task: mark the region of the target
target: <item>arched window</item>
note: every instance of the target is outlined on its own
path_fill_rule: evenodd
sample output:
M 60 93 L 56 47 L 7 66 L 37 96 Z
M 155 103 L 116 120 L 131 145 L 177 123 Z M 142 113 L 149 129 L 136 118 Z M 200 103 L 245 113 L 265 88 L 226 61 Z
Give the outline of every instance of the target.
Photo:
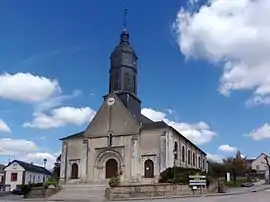
M 71 179 L 78 179 L 78 164 L 77 163 L 73 163 L 71 167 Z M 35 180 L 34 178 L 33 181 Z M 35 179 L 35 176 L 34 177 Z
M 194 151 L 192 156 L 193 166 L 197 165 L 196 164 L 196 157 Z
M 147 178 L 153 178 L 154 176 L 154 162 L 151 160 L 149 159 L 145 161 L 144 166 L 144 177 Z
M 174 159 L 177 160 L 178 158 L 178 144 L 176 141 L 174 144 L 174 150 L 173 151 L 174 155 Z
M 188 164 L 191 164 L 191 152 L 192 151 L 188 150 Z
M 125 74 L 124 72 L 124 90 L 126 91 L 130 91 L 131 89 L 131 81 L 130 74 L 126 72 Z
M 198 160 L 199 168 L 201 168 L 201 157 L 199 155 Z
M 182 162 L 185 162 L 185 154 L 186 156 L 185 152 L 185 148 L 186 147 L 182 146 Z

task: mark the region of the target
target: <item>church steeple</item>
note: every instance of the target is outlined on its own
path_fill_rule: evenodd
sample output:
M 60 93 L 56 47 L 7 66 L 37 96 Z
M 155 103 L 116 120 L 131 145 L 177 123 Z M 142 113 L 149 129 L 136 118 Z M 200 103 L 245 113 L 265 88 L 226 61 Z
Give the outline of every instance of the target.
M 120 38 L 119 42 L 116 46 L 111 54 L 110 59 L 110 76 L 109 89 L 109 93 L 116 93 L 122 101 L 127 108 L 133 110 L 129 110 L 134 114 L 140 113 L 141 108 L 140 107 L 140 101 L 137 95 L 137 62 L 138 58 L 135 51 L 130 43 L 130 35 L 127 28 L 126 23 L 127 10 L 125 8 L 124 19 L 124 27 L 122 33 L 120 34 Z
M 130 44 L 130 36 L 127 30 L 126 25 L 126 16 L 124 22 L 124 27 L 123 31 L 120 36 L 120 40 L 118 44 L 115 48 L 111 55 L 110 60 L 111 60 L 110 75 L 110 81 L 109 92 L 127 92 L 131 93 L 135 95 L 137 94 L 137 62 L 138 58 L 133 48 Z M 125 17 L 127 11 L 125 9 Z

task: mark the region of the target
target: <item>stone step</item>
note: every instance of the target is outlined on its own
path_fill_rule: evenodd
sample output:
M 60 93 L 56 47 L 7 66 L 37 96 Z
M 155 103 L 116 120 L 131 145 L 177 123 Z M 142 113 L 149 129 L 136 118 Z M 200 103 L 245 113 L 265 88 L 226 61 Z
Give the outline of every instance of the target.
M 102 200 L 104 199 L 105 191 L 105 190 L 107 186 L 105 185 L 95 184 L 97 185 L 89 184 L 67 184 L 62 186 L 63 188 L 62 190 L 49 198 L 51 200 L 73 200 L 75 201 L 79 199 L 81 200 L 85 200 L 96 199 L 93 201 L 98 201 L 98 199 Z

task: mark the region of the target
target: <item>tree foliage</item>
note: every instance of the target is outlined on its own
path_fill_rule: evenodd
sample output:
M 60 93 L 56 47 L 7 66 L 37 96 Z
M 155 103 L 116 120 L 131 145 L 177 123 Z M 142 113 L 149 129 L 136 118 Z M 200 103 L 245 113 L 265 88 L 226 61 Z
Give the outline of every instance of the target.
M 237 177 L 242 176 L 244 176 L 248 168 L 246 166 L 245 159 L 247 158 L 242 158 L 241 155 L 240 151 L 238 151 L 235 157 L 230 157 L 226 159 L 223 160 L 224 166 L 225 164 L 226 172 L 232 173 L 231 174 L 232 176 L 235 183 L 236 183 L 236 181 Z
M 56 161 L 54 165 L 53 172 L 52 173 L 54 178 L 58 180 L 60 177 L 60 171 L 61 157 L 61 153 L 56 159 Z

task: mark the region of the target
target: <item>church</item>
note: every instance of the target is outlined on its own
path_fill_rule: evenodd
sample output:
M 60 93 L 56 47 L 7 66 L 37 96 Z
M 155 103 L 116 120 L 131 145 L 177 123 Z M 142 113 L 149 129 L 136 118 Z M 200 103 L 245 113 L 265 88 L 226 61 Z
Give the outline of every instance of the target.
M 177 166 L 200 169 L 206 171 L 208 167 L 206 157 L 206 153 L 172 127 L 161 121 L 153 121 L 141 114 L 141 101 L 137 94 L 138 69 L 137 65 L 138 57 L 130 42 L 130 35 L 125 27 L 120 36 L 120 40 L 111 54 L 110 59 L 109 82 L 108 92 L 104 97 L 104 101 L 95 116 L 84 131 L 60 139 L 62 143 L 60 181 L 61 184 L 77 183 L 87 183 L 106 184 L 110 178 L 119 174 L 121 184 L 142 183 L 153 183 L 158 182 L 159 176 L 162 171 L 169 167 Z

